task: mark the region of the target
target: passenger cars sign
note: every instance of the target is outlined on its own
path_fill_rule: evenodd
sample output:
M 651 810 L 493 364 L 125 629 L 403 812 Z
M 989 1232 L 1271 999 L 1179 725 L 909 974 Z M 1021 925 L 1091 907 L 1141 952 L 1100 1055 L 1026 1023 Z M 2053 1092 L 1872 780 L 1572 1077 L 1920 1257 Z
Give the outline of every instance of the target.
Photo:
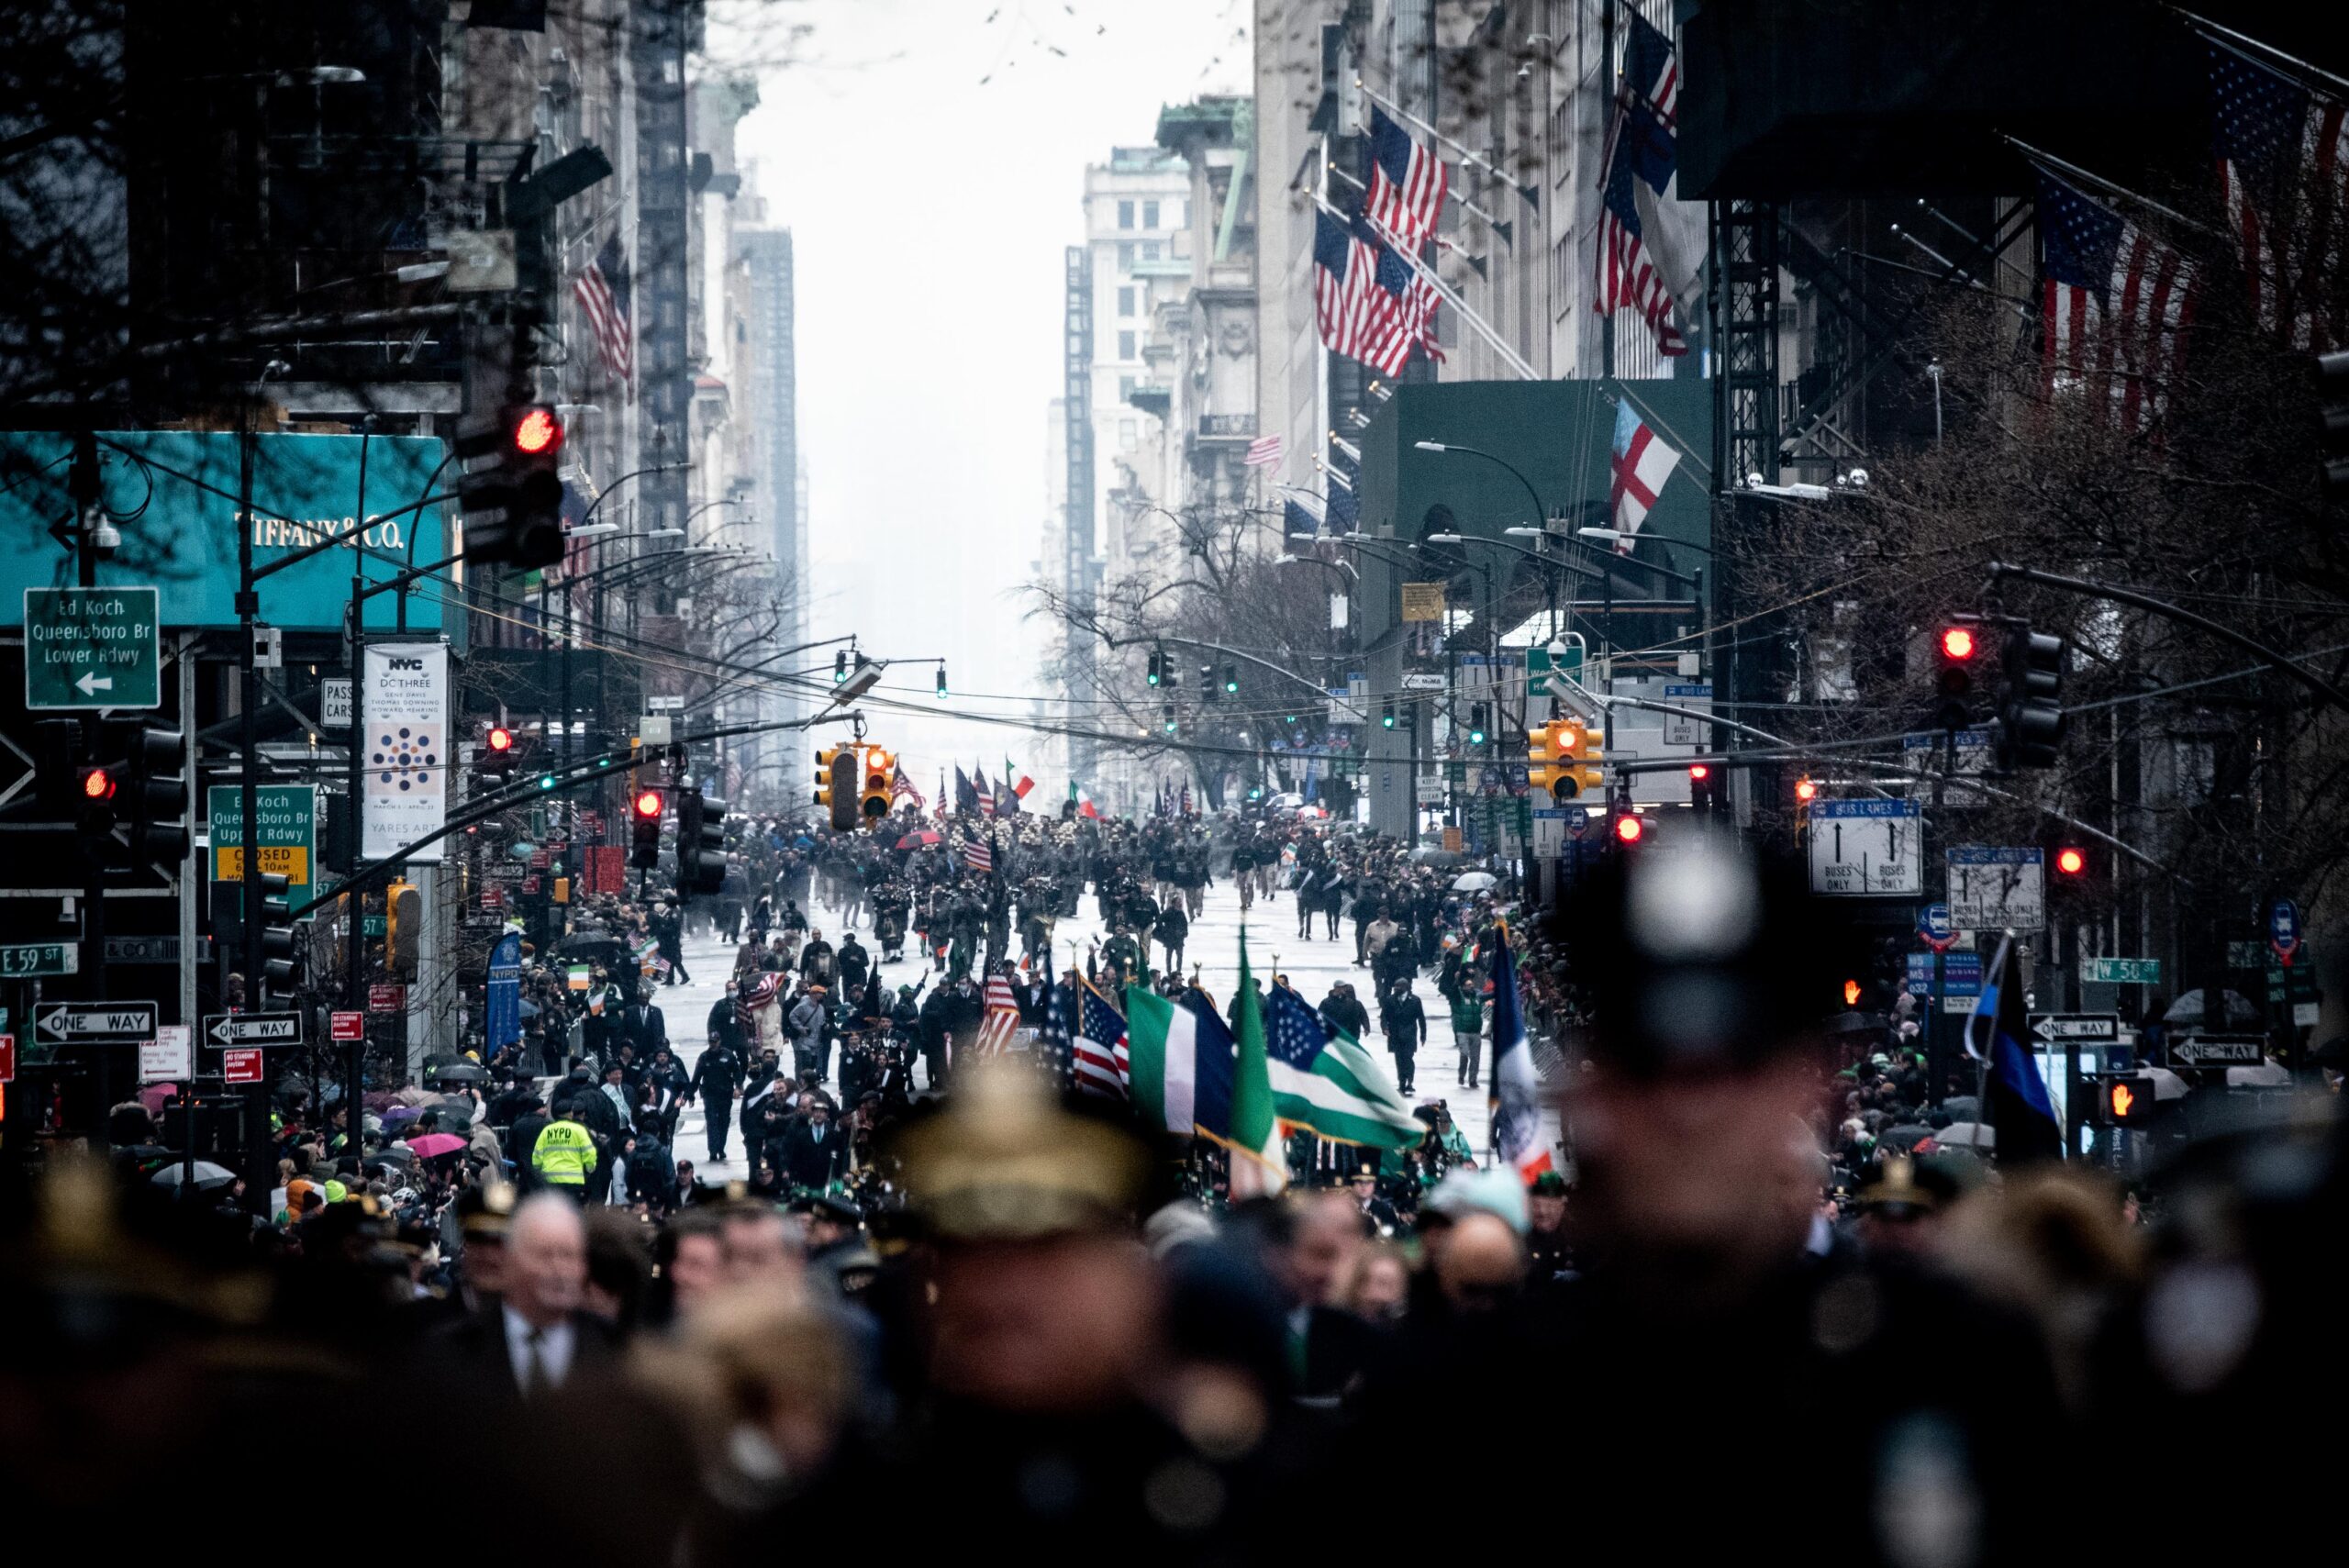
M 161 705 L 159 590 L 152 586 L 24 588 L 26 707 L 29 710 L 152 709 Z

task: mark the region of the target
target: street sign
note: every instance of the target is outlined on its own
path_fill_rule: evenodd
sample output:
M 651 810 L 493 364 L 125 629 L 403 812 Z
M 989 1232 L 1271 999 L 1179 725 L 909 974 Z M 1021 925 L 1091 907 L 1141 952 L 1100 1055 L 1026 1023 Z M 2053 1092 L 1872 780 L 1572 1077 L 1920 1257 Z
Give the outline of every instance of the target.
M 2288 967 L 2301 944 L 2300 915 L 2296 903 L 2289 898 L 2278 898 L 2270 905 L 2267 917 L 2268 944 L 2273 951 Z
M 1978 952 L 1944 952 L 1942 957 L 1943 996 L 1971 998 L 1980 995 L 1983 976 L 1983 959 Z M 1932 993 L 1934 955 L 1929 952 L 1908 954 L 1907 989 L 1911 995 L 1922 996 Z
M 191 1077 L 194 1073 L 193 1029 L 185 1024 L 158 1025 L 155 1040 L 139 1044 L 139 1081 L 144 1084 Z
M 181 962 L 182 949 L 178 936 L 110 936 L 105 942 L 106 962 L 109 965 L 126 963 L 176 965 Z
M 406 986 L 400 983 L 373 984 L 368 987 L 367 1012 L 393 1015 L 406 1010 Z
M 1711 724 L 1701 718 L 1669 714 L 1662 716 L 1664 743 L 1704 748 L 1710 744 Z M 1668 684 L 1663 687 L 1663 701 L 1709 715 L 1714 689 L 1709 683 L 1698 684 Z
M 2061 1042 L 2078 1042 L 2086 1044 L 2118 1044 L 2121 1036 L 2119 1016 L 2110 1014 L 2035 1014 L 2029 1015 L 2029 1029 L 2034 1040 L 2053 1045 Z
M 1944 951 L 1955 942 L 1956 935 L 1951 923 L 1947 904 L 1936 903 L 1925 906 L 1920 913 L 1917 930 L 1920 941 L 1935 951 Z
M 2199 1035 L 2170 1040 L 2167 1049 L 2174 1066 L 2200 1067 L 2232 1065 L 2256 1065 L 2266 1059 L 2266 1037 L 2255 1035 Z
M 79 972 L 79 943 L 53 942 L 0 945 L 0 978 L 9 979 L 73 974 Z
M 2040 848 L 1964 846 L 1946 851 L 1952 927 L 1961 930 L 2040 930 L 2045 926 L 2043 851 Z
M 25 588 L 24 595 L 26 707 L 30 710 L 153 709 L 161 705 L 159 590 L 154 586 L 89 588 Z
M 2082 979 L 2087 983 L 2156 985 L 2160 984 L 2161 961 L 2154 959 L 2101 957 L 2088 959 L 2084 962 Z
M 363 1012 L 349 1011 L 335 1011 L 330 1014 L 330 1038 L 334 1042 L 347 1043 L 362 1040 L 365 1037 L 365 1016 Z
M 322 728 L 349 729 L 352 717 L 352 680 L 349 677 L 327 677 L 321 681 L 320 720 Z
M 313 888 L 317 816 L 316 786 L 271 784 L 257 787 L 258 842 L 262 873 L 286 876 L 294 901 L 299 903 Z M 206 792 L 214 881 L 241 881 L 243 866 L 242 787 L 236 785 L 214 785 Z
M 152 1000 L 113 1003 L 52 1003 L 40 1005 L 32 1010 L 35 1037 L 50 1041 L 80 1043 L 109 1043 L 150 1040 L 155 1037 L 158 1015 L 157 1006 Z
M 222 1054 L 224 1082 L 230 1084 L 258 1084 L 263 1081 L 263 1051 L 259 1048 L 228 1049 Z
M 1914 896 L 1921 891 L 1922 839 L 1921 803 L 1911 800 L 1819 800 L 1811 806 L 1809 841 L 1811 891 L 1822 895 L 1861 896 Z
M 205 1037 L 213 1044 L 222 1046 L 248 1046 L 299 1043 L 302 1038 L 301 1017 L 297 1012 L 250 1013 L 208 1016 L 205 1020 Z
M 1440 692 L 1446 689 L 1446 678 L 1442 673 L 1420 673 L 1415 672 L 1403 675 L 1400 684 L 1401 690 Z
M 387 934 L 388 917 L 384 915 L 369 914 L 362 917 L 362 935 L 367 938 L 384 937 Z
M 1995 738 L 1991 729 L 1971 728 L 1956 731 L 1954 738 L 1954 776 L 1961 777 L 1980 777 L 1991 771 Z M 1906 734 L 1903 738 L 1903 764 L 1915 771 L 1938 774 L 1942 772 L 1948 739 L 1942 731 Z
M 2258 969 L 2266 965 L 2271 955 L 2266 946 L 2260 941 L 2231 940 L 2228 944 L 2228 967 L 2234 969 Z

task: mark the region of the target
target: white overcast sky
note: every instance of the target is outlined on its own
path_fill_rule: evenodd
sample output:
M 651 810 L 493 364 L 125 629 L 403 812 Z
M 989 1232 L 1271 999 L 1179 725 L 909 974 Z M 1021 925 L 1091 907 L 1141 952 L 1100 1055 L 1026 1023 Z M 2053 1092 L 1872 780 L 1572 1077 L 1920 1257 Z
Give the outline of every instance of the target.
M 761 70 L 761 106 L 741 124 L 737 142 L 775 220 L 793 228 L 796 255 L 799 441 L 807 470 L 815 635 L 855 631 L 877 656 L 946 656 L 957 708 L 1025 715 L 1045 629 L 1019 618 L 1044 528 L 1048 404 L 1060 391 L 1063 248 L 1080 239 L 1083 169 L 1117 145 L 1151 144 L 1160 106 L 1208 91 L 1244 91 L 1250 75 L 1249 0 L 770 0 L 735 4 L 713 18 L 712 65 L 726 63 L 729 20 L 754 16 L 771 58 L 778 28 L 805 22 L 799 64 Z M 1019 731 L 925 715 L 882 719 L 874 734 L 903 751 L 927 793 L 942 761 L 983 762 L 991 778 L 1006 753 L 1025 767 L 1035 750 Z M 928 703 L 934 672 L 927 665 L 891 672 Z

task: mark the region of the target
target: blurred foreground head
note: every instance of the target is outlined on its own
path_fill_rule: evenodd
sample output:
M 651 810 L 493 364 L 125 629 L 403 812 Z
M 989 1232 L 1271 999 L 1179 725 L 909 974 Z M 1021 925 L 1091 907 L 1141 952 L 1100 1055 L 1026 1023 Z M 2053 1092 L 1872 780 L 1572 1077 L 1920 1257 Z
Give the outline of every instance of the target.
M 1156 1321 L 1159 1307 L 1147 1254 L 1132 1233 L 1133 1215 L 1147 1176 L 1146 1151 L 1122 1128 L 1061 1108 L 1025 1063 L 984 1058 L 960 1076 L 944 1111 L 907 1129 L 898 1139 L 909 1201 L 926 1223 L 933 1246 L 930 1348 L 933 1381 L 946 1394 L 1006 1410 L 1074 1410 L 1109 1405 L 1130 1395 L 1152 1340 L 1137 1328 Z
M 1817 1147 L 1797 1134 L 1816 1096 L 1830 1018 L 1842 1007 L 1841 984 L 1865 958 L 1845 912 L 1809 893 L 1806 869 L 1791 861 L 1757 857 L 1724 835 L 1713 834 L 1645 853 L 1618 857 L 1583 878 L 1562 906 L 1554 936 L 1585 1010 L 1581 1070 L 1571 1076 L 1564 1113 L 1574 1132 L 1582 1199 L 1577 1213 L 1596 1246 L 1636 1265 L 1629 1276 L 1701 1303 L 1795 1258 L 1802 1248 L 1820 1183 Z

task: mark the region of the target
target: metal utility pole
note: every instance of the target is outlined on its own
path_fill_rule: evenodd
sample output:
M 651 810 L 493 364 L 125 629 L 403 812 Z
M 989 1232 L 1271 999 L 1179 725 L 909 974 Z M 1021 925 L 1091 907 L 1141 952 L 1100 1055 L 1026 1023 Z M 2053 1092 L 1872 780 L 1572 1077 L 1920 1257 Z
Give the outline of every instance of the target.
M 98 545 L 97 531 L 102 518 L 101 477 L 95 432 L 85 430 L 76 435 L 68 486 L 76 507 L 75 550 L 78 585 L 95 588 Z M 94 1000 L 106 999 L 105 882 L 104 844 L 85 842 L 83 922 L 84 969 Z M 81 719 L 84 758 L 99 760 L 102 722 L 96 713 L 85 713 Z M 110 1106 L 114 1088 L 102 1071 L 97 1076 L 103 1101 Z

